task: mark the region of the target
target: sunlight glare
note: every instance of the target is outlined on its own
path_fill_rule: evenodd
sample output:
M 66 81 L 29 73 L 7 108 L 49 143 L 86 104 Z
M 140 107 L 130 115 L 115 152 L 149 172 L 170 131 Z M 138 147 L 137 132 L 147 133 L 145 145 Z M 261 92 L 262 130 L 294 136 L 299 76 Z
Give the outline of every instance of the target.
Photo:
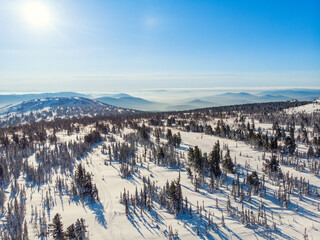
M 51 22 L 52 21 L 50 11 L 48 7 L 42 3 L 38 2 L 30 2 L 23 6 L 23 11 L 24 15 L 29 23 L 35 27 L 43 27 L 48 26 Z

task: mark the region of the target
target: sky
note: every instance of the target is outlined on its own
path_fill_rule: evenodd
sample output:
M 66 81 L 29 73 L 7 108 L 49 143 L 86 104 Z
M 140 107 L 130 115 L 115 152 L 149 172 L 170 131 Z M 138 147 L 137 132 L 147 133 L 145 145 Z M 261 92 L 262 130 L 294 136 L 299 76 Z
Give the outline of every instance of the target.
M 320 87 L 320 1 L 303 0 L 261 0 L 257 1 L 237 0 L 120 0 L 0 0 L 0 91 L 116 91 L 138 89 L 176 88 L 255 87 Z

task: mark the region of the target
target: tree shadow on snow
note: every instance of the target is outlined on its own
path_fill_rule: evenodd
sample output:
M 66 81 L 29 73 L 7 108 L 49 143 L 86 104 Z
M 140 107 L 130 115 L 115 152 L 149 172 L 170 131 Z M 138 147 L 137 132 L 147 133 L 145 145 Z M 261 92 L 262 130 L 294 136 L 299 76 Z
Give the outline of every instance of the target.
M 95 201 L 97 202 L 87 200 L 85 199 L 81 199 L 80 197 L 77 196 L 70 198 L 69 205 L 73 202 L 79 205 L 81 204 L 84 208 L 84 210 L 86 205 L 95 215 L 95 218 L 99 224 L 103 226 L 105 228 L 107 228 L 107 223 L 104 214 L 105 213 L 104 208 L 100 201 Z
M 105 228 L 107 228 L 107 223 L 104 214 L 105 213 L 104 208 L 100 201 L 98 202 L 92 202 L 88 201 L 86 205 L 88 206 L 90 210 L 94 212 L 95 216 L 95 218 L 99 224 L 103 226 Z
M 136 208 L 135 214 L 133 211 L 133 207 L 131 205 L 130 207 L 130 214 L 127 216 L 132 225 L 134 226 L 142 237 L 144 237 L 143 233 L 141 231 L 142 226 L 139 225 L 139 223 L 142 223 L 144 228 L 148 230 L 152 235 L 158 235 L 154 237 L 156 238 L 155 239 L 161 237 L 157 231 L 158 229 L 159 231 L 159 225 L 164 225 L 163 220 L 164 220 L 162 216 L 158 214 L 158 218 L 156 222 L 156 216 L 157 212 L 152 209 L 149 211 L 145 210 L 141 216 L 140 212 L 140 208 Z M 136 217 L 139 220 L 135 220 Z

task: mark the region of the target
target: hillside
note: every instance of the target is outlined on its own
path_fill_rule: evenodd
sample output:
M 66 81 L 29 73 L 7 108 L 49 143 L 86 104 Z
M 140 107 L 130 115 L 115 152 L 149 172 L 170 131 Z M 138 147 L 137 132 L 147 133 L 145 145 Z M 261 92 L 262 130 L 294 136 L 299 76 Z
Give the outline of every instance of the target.
M 157 109 L 163 105 L 163 104 L 158 103 L 146 100 L 142 98 L 135 97 L 125 94 L 120 94 L 112 96 L 108 96 L 96 98 L 96 100 L 100 101 L 104 103 L 116 106 L 126 108 L 130 108 L 140 110 L 149 111 L 153 111 Z
M 307 113 L 311 114 L 320 111 L 320 101 L 318 97 L 315 101 L 306 105 L 301 106 L 297 107 L 290 108 L 286 110 L 288 114 L 289 113 L 293 114 L 298 113 Z
M 70 118 L 0 129 L 0 210 L 0 239 L 16 239 L 27 234 L 30 239 L 51 238 L 53 218 L 62 223 L 68 240 L 72 233 L 81 235 L 81 239 L 304 239 L 316 239 L 320 228 L 320 197 L 319 130 L 316 126 L 320 118 L 319 111 L 311 115 L 301 111 L 293 117 L 284 110 L 289 107 L 308 108 L 308 104 L 301 106 L 297 102 L 251 104 L 168 113 L 128 115 L 106 119 L 91 115 L 91 121 Z M 105 104 L 82 98 L 36 100 L 13 107 L 7 111 L 24 114 L 48 108 L 55 109 L 64 106 L 69 110 L 76 105 L 81 111 L 93 105 L 105 108 Z M 125 110 L 108 107 L 117 113 Z
M 55 93 L 29 93 L 13 94 L 9 94 L 1 93 L 0 96 L 0 107 L 3 107 L 7 105 L 15 104 L 19 104 L 20 102 L 33 100 L 36 99 L 52 98 L 57 97 L 87 97 L 89 96 L 84 94 L 73 92 L 59 92 Z
M 49 121 L 58 118 L 74 118 L 96 116 L 106 116 L 122 114 L 131 114 L 137 112 L 134 110 L 126 109 L 117 107 L 94 100 L 81 97 L 55 97 L 53 98 L 47 98 L 24 101 L 21 103 L 0 108 L 0 126 L 13 125 L 17 125 L 23 123 L 30 123 L 44 120 L 45 121 Z

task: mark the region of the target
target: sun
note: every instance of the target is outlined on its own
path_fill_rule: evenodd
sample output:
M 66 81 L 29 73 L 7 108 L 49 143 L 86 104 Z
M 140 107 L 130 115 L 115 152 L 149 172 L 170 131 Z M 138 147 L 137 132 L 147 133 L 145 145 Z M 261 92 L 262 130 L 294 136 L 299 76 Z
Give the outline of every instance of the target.
M 52 22 L 52 18 L 49 7 L 41 2 L 35 2 L 37 1 L 33 2 L 29 2 L 24 5 L 22 9 L 25 17 L 28 22 L 35 27 L 39 27 L 39 28 L 48 26 Z

